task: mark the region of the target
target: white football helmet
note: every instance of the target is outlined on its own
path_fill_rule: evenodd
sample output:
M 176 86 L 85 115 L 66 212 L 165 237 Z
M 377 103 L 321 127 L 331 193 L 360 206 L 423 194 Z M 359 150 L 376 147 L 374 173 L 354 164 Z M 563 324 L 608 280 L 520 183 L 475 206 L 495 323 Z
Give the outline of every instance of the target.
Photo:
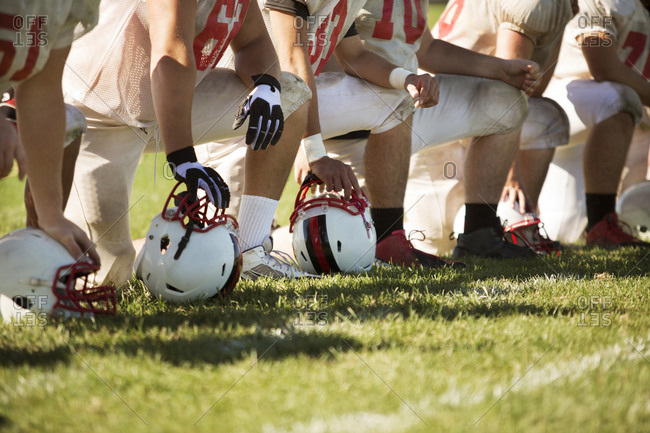
M 44 324 L 48 314 L 57 317 L 90 317 L 96 314 L 115 314 L 116 310 L 115 288 L 109 286 L 91 287 L 88 283 L 88 277 L 100 268 L 87 260 L 76 261 L 63 246 L 39 229 L 27 228 L 10 233 L 0 239 L 0 274 L 2 278 L 0 285 L 0 315 L 6 322 L 29 322 L 33 324 Z
M 154 295 L 169 301 L 181 303 L 210 298 L 221 292 L 224 296 L 231 292 L 239 279 L 242 263 L 242 258 L 236 231 L 238 226 L 236 220 L 222 209 L 215 210 L 205 196 L 191 203 L 184 192 L 177 192 L 180 182 L 173 189 L 168 198 L 161 213 L 153 218 L 143 247 L 136 259 L 135 267 L 137 276 Z
M 650 181 L 646 181 L 634 185 L 625 190 L 618 200 L 616 206 L 616 210 L 620 220 L 625 222 L 631 226 L 634 236 L 646 242 L 650 242 Z
M 308 176 L 303 183 L 297 195 L 294 210 L 290 218 L 290 230 L 293 234 L 292 243 L 295 257 L 300 268 L 307 273 L 328 274 L 334 272 L 345 272 L 356 273 L 369 271 L 374 263 L 377 240 L 374 225 L 371 220 L 368 201 L 364 194 L 360 198 L 353 191 L 351 201 L 346 201 L 339 194 L 330 192 L 305 199 L 312 186 L 321 183 L 315 176 Z

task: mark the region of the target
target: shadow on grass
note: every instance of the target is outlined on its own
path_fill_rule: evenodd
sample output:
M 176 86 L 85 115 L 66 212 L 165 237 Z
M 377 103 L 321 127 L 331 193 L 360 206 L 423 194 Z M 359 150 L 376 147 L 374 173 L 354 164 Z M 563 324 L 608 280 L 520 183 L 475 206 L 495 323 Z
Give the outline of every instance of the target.
M 5 367 L 12 367 L 26 365 L 37 367 L 48 366 L 58 363 L 64 362 L 68 362 L 71 354 L 69 348 L 65 345 L 50 349 L 39 349 L 35 350 L 32 348 L 28 349 L 20 348 L 0 348 L 0 366 Z M 1 417 L 0 424 L 1 426 Z
M 171 340 L 148 336 L 141 339 L 133 339 L 109 348 L 111 352 L 121 352 L 130 356 L 136 356 L 143 353 L 161 360 L 178 366 L 205 363 L 217 365 L 227 363 L 232 363 L 252 357 L 261 360 L 269 361 L 301 356 L 306 356 L 314 358 L 333 358 L 335 353 L 345 352 L 353 348 L 358 351 L 363 345 L 353 338 L 336 335 L 317 333 L 285 332 L 280 335 L 265 335 L 259 332 L 251 332 L 243 335 L 231 336 L 223 336 L 212 334 L 201 334 L 191 338 L 182 337 Z M 104 351 L 104 348 L 86 346 L 86 349 Z

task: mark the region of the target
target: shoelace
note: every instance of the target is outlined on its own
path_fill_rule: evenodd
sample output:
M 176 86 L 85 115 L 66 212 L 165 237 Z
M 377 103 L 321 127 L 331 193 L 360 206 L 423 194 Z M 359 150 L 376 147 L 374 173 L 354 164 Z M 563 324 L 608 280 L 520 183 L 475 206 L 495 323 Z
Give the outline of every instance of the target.
M 300 269 L 297 262 L 292 258 L 289 254 L 279 250 L 271 250 L 268 254 L 268 259 L 273 260 L 281 266 L 281 269 L 289 271 L 293 274 L 294 273 L 303 273 Z
M 633 232 L 631 226 L 625 222 L 618 219 L 608 218 L 606 222 L 607 222 L 607 227 L 610 229 L 615 241 L 618 242 L 634 242 L 638 241 L 632 234 Z

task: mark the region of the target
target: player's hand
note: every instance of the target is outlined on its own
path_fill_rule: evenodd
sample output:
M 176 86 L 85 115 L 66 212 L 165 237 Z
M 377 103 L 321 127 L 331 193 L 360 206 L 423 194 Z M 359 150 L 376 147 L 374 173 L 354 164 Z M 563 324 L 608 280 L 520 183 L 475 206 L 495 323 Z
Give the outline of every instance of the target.
M 334 191 L 338 192 L 342 190 L 345 200 L 350 200 L 352 189 L 359 195 L 361 191 L 358 181 L 351 167 L 347 164 L 335 159 L 326 156 L 310 163 L 311 172 L 318 177 L 323 182 L 326 191 Z
M 246 143 L 250 145 L 253 150 L 266 149 L 270 144 L 275 145 L 279 140 L 283 131 L 284 119 L 281 106 L 280 85 L 277 79 L 270 75 L 264 74 L 251 77 L 255 82 L 255 87 L 244 102 L 240 106 L 233 125 L 233 129 L 239 128 L 245 121 L 248 116 L 250 116 L 248 129 L 246 135 Z
M 299 148 L 296 158 L 294 162 L 294 178 L 297 184 L 301 185 L 304 179 L 308 174 L 310 170 L 309 164 L 303 150 Z
M 25 178 L 27 164 L 26 157 L 15 127 L 12 123 L 3 118 L 0 118 L 0 178 L 8 176 L 12 169 L 14 160 L 16 160 L 19 170 L 18 175 L 21 180 Z
M 536 91 L 540 84 L 541 73 L 539 65 L 533 61 L 522 59 L 512 59 L 510 60 L 504 60 L 503 75 L 503 81 L 524 91 L 529 96 L 533 94 Z
M 421 107 L 425 108 L 434 106 L 438 104 L 439 96 L 439 89 L 437 81 L 434 77 L 429 74 L 423 74 L 419 75 L 411 74 L 407 76 L 405 83 L 405 88 L 415 100 L 415 108 Z
M 186 184 L 190 201 L 195 201 L 197 197 L 197 189 L 199 188 L 205 191 L 208 198 L 216 207 L 224 209 L 229 206 L 230 195 L 229 188 L 221 177 L 216 171 L 197 162 L 196 154 L 193 147 L 187 147 L 171 153 L 167 156 L 167 160 L 172 168 L 175 179 Z
M 508 203 L 510 207 L 514 209 L 517 202 L 519 205 L 519 209 L 521 213 L 528 212 L 535 212 L 531 207 L 531 201 L 522 184 L 518 178 L 509 177 L 502 191 L 500 201 Z
M 52 238 L 62 244 L 75 260 L 85 260 L 89 259 L 99 266 L 101 265 L 99 256 L 92 241 L 87 236 L 80 228 L 70 221 L 66 219 L 61 214 L 53 217 L 39 215 L 39 219 L 38 224 L 40 229 L 46 233 Z

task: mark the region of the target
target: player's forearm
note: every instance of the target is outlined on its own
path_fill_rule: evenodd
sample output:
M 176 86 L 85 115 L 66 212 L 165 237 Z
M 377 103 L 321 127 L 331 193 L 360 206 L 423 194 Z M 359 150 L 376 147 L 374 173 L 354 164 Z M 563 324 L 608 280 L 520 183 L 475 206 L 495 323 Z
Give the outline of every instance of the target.
M 503 60 L 494 57 L 481 54 L 452 44 L 442 40 L 432 40 L 425 52 L 418 52 L 418 59 L 420 68 L 431 73 L 439 73 L 474 76 L 495 79 L 503 79 Z
M 307 127 L 304 136 L 310 136 L 321 132 L 319 119 L 316 81 L 311 63 L 309 58 L 307 40 L 307 24 L 296 26 L 294 21 L 303 19 L 285 12 L 271 10 L 270 15 L 271 25 L 273 29 L 273 36 L 281 69 L 299 76 L 309 87 L 312 93 L 312 97 L 308 104 L 308 116 Z
M 354 56 L 336 56 L 343 69 L 349 75 L 356 76 L 374 84 L 384 87 L 390 88 L 392 87 L 389 80 L 390 73 L 398 66 L 391 63 L 374 53 L 365 50 Z
M 186 147 L 193 145 L 191 133 L 191 110 L 196 74 L 195 60 L 192 47 L 196 9 L 196 2 L 176 0 L 148 0 L 147 5 L 150 19 L 151 61 L 151 83 L 154 106 L 162 140 L 167 154 Z
M 590 69 L 593 76 L 596 81 L 611 81 L 626 85 L 634 90 L 640 96 L 642 103 L 646 106 L 650 106 L 650 85 L 640 73 L 628 67 L 619 61 L 616 61 L 594 67 Z
M 191 130 L 191 113 L 194 85 L 196 78 L 195 70 L 179 63 L 175 60 L 166 56 L 158 60 L 157 65 L 153 70 L 151 80 L 153 101 L 160 132 L 160 136 L 167 155 L 175 151 L 193 145 Z
M 60 87 L 46 90 L 30 80 L 18 86 L 16 94 L 16 104 L 19 132 L 27 158 L 29 183 L 39 221 L 44 224 L 63 218 L 62 210 L 63 206 L 61 178 L 64 138 L 65 132 L 65 109 Z

